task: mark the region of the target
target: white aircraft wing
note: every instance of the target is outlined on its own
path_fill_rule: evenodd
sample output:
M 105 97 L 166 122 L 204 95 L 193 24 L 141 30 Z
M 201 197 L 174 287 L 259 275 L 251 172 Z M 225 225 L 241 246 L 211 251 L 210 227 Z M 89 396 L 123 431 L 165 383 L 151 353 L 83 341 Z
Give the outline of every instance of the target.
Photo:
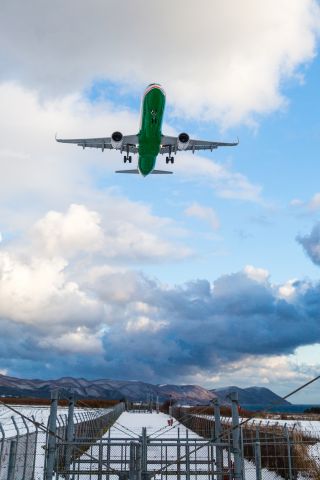
M 111 137 L 102 137 L 100 138 L 92 138 L 70 139 L 66 139 L 56 138 L 56 142 L 75 144 L 84 148 L 98 148 L 102 150 L 107 149 L 111 149 L 116 148 L 111 143 Z M 120 146 L 115 149 L 122 151 L 128 151 L 128 149 L 130 153 L 138 153 L 138 148 L 137 146 L 139 142 L 138 135 L 124 135 L 122 142 Z
M 235 146 L 239 144 L 239 141 L 235 142 L 228 142 L 206 141 L 201 140 L 189 139 L 184 145 L 179 141 L 179 137 L 172 137 L 163 135 L 161 143 L 160 153 L 177 153 L 177 151 L 193 151 L 191 152 L 202 150 L 211 150 L 215 149 L 219 147 L 230 146 Z

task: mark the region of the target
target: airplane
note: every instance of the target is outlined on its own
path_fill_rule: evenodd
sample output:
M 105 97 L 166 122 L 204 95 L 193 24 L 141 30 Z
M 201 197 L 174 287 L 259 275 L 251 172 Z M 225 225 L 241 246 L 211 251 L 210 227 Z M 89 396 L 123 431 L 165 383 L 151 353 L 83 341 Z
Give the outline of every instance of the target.
M 125 153 L 123 160 L 128 163 L 132 162 L 132 154 L 138 154 L 138 168 L 134 169 L 116 171 L 116 173 L 136 174 L 140 174 L 144 177 L 150 174 L 171 174 L 174 172 L 155 169 L 156 161 L 158 154 L 166 154 L 166 164 L 170 163 L 174 164 L 174 156 L 180 151 L 188 151 L 211 150 L 224 146 L 234 146 L 238 145 L 239 141 L 231 143 L 212 141 L 192 140 L 187 133 L 183 132 L 176 137 L 172 136 L 167 136 L 162 134 L 162 123 L 165 107 L 166 96 L 164 91 L 160 84 L 156 83 L 152 83 L 146 89 L 142 98 L 141 115 L 141 121 L 139 133 L 135 135 L 124 135 L 119 131 L 114 131 L 110 137 L 79 139 L 66 139 L 56 138 L 56 142 L 76 144 L 84 149 L 87 147 L 92 148 L 100 148 L 102 152 L 106 149 L 115 149 Z

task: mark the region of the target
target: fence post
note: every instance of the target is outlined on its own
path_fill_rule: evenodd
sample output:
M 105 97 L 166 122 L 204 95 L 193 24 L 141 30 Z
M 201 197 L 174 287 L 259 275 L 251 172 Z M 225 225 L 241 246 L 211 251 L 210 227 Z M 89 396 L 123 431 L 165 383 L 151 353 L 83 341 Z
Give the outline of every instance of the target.
M 258 426 L 256 429 L 256 434 L 255 451 L 255 455 L 256 475 L 256 480 L 262 480 L 262 476 L 261 467 L 262 469 L 261 460 L 261 447 L 259 433 Z
M 146 427 L 142 427 L 141 446 L 141 461 L 142 473 L 143 479 L 147 479 L 147 436 Z
M 35 434 L 34 451 L 33 461 L 32 470 L 32 474 L 31 478 L 33 479 L 35 476 L 35 465 L 37 453 L 38 437 L 38 423 L 37 423 L 34 415 L 32 415 L 32 419 L 33 419 L 36 430 L 35 429 Z
M 221 427 L 220 408 L 220 404 L 218 399 L 213 399 L 214 413 L 214 437 L 216 443 L 222 443 L 221 432 Z M 220 445 L 216 445 L 216 460 L 217 476 L 217 480 L 223 480 L 223 449 Z
M 181 476 L 181 454 L 180 437 L 180 427 L 178 427 L 177 430 L 177 480 L 180 480 Z
M 50 410 L 49 423 L 48 442 L 46 455 L 46 459 L 45 480 L 52 480 L 53 478 L 55 460 L 56 448 L 57 411 L 58 403 L 58 390 L 53 390 L 51 393 L 51 399 Z
M 29 446 L 29 429 L 26 421 L 24 417 L 22 417 L 22 420 L 26 429 L 26 439 L 25 454 L 24 459 L 23 474 L 22 479 L 25 480 L 26 471 L 28 454 Z
M 19 443 L 20 433 L 19 429 L 18 427 L 14 416 L 11 416 L 11 419 L 14 425 L 17 435 L 17 443 Z
M 189 438 L 189 433 L 187 428 L 186 433 L 186 441 L 185 450 L 186 468 L 186 480 L 190 480 L 190 457 Z
M 130 447 L 129 466 L 129 480 L 135 480 L 135 443 L 136 442 L 132 441 L 130 443 Z
M 15 476 L 16 455 L 17 453 L 17 442 L 16 440 L 12 440 L 10 444 L 9 461 L 8 467 L 8 471 L 7 480 L 14 480 Z
M 0 421 L 0 429 L 2 437 L 1 439 L 1 443 L 0 458 L 0 466 L 2 462 L 2 460 L 3 452 L 5 440 L 5 433 L 2 425 Z
M 240 442 L 239 415 L 238 408 L 238 394 L 236 391 L 230 393 L 229 397 L 231 401 L 232 417 L 232 437 L 234 460 L 234 476 L 235 480 L 243 480 L 242 464 Z
M 287 442 L 288 460 L 288 470 L 289 480 L 292 480 L 292 462 L 291 449 L 291 445 L 289 433 L 286 424 L 284 427 Z
M 12 458 L 14 462 L 13 467 L 13 475 L 15 472 L 16 465 L 17 451 L 20 439 L 20 432 L 18 427 L 14 416 L 11 416 L 11 419 L 15 428 L 17 435 L 16 434 L 16 439 L 15 446 L 12 453 Z M 10 446 L 10 453 L 11 451 L 11 444 Z M 13 476 L 12 478 L 14 478 Z M 11 478 L 9 479 L 11 480 Z M 8 474 L 9 476 L 9 473 Z
M 67 443 L 65 451 L 65 470 L 70 470 L 72 455 L 72 443 L 74 439 L 74 421 L 73 417 L 74 413 L 74 393 L 70 393 L 68 400 L 68 415 L 67 419 L 66 438 Z M 71 474 L 67 473 L 65 475 L 65 480 L 69 480 Z
M 102 476 L 103 454 L 103 446 L 102 439 L 100 439 L 98 446 L 99 450 L 98 451 L 98 457 L 97 476 L 97 480 L 102 480 Z M 109 469 L 109 466 L 106 467 Z
M 142 458 L 141 451 L 141 445 L 139 442 L 136 447 L 136 480 L 141 480 L 141 462 Z

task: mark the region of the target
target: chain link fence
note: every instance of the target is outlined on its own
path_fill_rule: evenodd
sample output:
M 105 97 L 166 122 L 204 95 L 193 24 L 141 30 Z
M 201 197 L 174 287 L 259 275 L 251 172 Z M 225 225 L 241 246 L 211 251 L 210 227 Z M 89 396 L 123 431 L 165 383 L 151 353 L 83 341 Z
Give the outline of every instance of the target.
M 301 426 L 274 423 L 270 422 L 261 422 L 257 423 L 243 419 L 239 419 L 237 402 L 234 398 L 231 418 L 221 417 L 218 402 L 214 406 L 214 416 L 191 413 L 185 408 L 172 408 L 172 414 L 177 420 L 200 436 L 211 440 L 216 447 L 216 461 L 223 473 L 222 478 L 236 478 L 258 480 L 264 478 L 269 480 L 278 479 L 300 480 L 305 479 L 320 479 L 320 432 L 311 431 Z M 220 480 L 220 474 L 216 476 Z
M 74 401 L 71 396 L 68 409 L 58 408 L 58 395 L 55 391 L 50 409 L 40 408 L 36 409 L 38 414 L 28 417 L 25 413 L 29 413 L 32 408 L 20 408 L 20 412 L 15 408 L 17 415 L 2 420 L 0 424 L 0 480 L 42 480 L 46 478 L 53 478 L 53 472 L 56 467 L 56 462 L 62 462 L 55 454 L 61 443 L 69 442 L 64 447 L 64 461 L 72 462 L 78 448 L 70 449 L 70 443 L 76 440 L 82 444 L 80 454 L 85 451 L 103 435 L 119 416 L 124 408 L 123 404 L 119 404 L 112 408 L 105 409 L 81 408 L 74 409 Z M 51 468 L 52 474 L 48 473 Z
M 143 421 L 148 422 L 149 414 L 135 408 L 129 412 L 131 429 L 117 421 L 126 406 L 122 403 L 109 410 L 85 408 L 75 410 L 73 397 L 70 395 L 68 410 L 58 410 L 58 394 L 54 392 L 51 400 L 50 415 L 46 424 L 31 418 L 12 419 L 10 438 L 1 425 L 2 438 L 0 446 L 0 480 L 104 480 L 267 480 L 298 480 L 311 479 L 320 480 L 320 433 L 307 431 L 287 425 L 256 423 L 239 419 L 237 396 L 232 397 L 232 418 L 221 417 L 219 403 L 215 403 L 213 416 L 198 414 L 184 408 L 170 408 L 171 412 L 176 421 L 151 432 L 144 427 L 140 430 L 134 429 L 134 415 L 146 415 Z M 164 416 L 162 426 L 170 417 Z

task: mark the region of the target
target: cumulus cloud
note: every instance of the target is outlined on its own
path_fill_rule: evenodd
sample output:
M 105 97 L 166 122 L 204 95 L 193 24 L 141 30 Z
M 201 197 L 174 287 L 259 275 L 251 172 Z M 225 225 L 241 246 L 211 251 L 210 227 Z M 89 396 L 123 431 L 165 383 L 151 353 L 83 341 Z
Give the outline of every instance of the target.
M 73 330 L 63 333 L 59 336 L 55 337 L 47 337 L 39 341 L 39 346 L 46 349 L 53 348 L 58 352 L 61 351 L 62 353 L 88 355 L 98 355 L 103 353 L 102 345 L 100 339 L 100 333 L 90 331 L 87 327 L 81 326 Z
M 232 365 L 239 365 L 249 359 L 272 357 L 293 353 L 297 347 L 320 342 L 319 315 L 320 284 L 290 280 L 279 286 L 270 282 L 269 271 L 249 264 L 242 271 L 219 277 L 213 281 L 199 280 L 176 286 L 166 284 L 123 266 L 122 260 L 145 262 L 163 261 L 170 254 L 173 261 L 189 254 L 176 240 L 176 225 L 169 219 L 153 215 L 149 207 L 109 192 L 109 200 L 99 213 L 83 205 L 73 204 L 65 211 L 49 211 L 29 229 L 29 241 L 14 240 L 1 246 L 0 259 L 0 327 L 8 342 L 0 350 L 4 369 L 13 374 L 19 367 L 21 372 L 33 371 L 51 376 L 63 371 L 73 374 L 135 378 L 138 370 L 140 377 L 150 381 L 195 379 L 205 376 L 210 378 Z M 319 225 L 309 236 L 300 240 L 306 249 L 319 242 Z
M 15 321 L 30 324 L 38 324 L 45 327 L 49 324 L 63 324 L 66 320 L 69 325 L 83 321 L 87 324 L 93 324 L 102 313 L 101 306 L 96 300 L 80 290 L 76 282 L 67 278 L 65 271 L 67 261 L 60 258 L 51 259 L 44 257 L 31 256 L 25 259 L 8 252 L 0 252 L 0 317 L 9 318 Z
M 218 216 L 212 207 L 208 207 L 197 203 L 193 203 L 188 207 L 186 208 L 185 213 L 187 216 L 198 218 L 208 223 L 213 230 L 217 230 L 220 226 L 220 222 Z
M 171 220 L 152 215 L 149 208 L 141 204 L 135 204 L 122 197 L 109 195 L 109 204 L 103 217 L 82 205 L 72 204 L 66 212 L 49 211 L 42 219 L 38 220 L 30 231 L 30 242 L 24 241 L 24 246 L 18 243 L 9 250 L 3 249 L 0 253 L 0 315 L 20 321 L 33 323 L 42 319 L 55 323 L 63 323 L 67 317 L 88 317 L 87 321 L 101 314 L 100 305 L 80 288 L 78 280 L 72 279 L 72 275 L 84 273 L 87 263 L 91 265 L 91 278 L 98 279 L 101 274 L 99 266 L 103 258 L 121 263 L 125 261 L 163 261 L 169 258 L 178 260 L 190 255 L 191 251 L 182 245 L 174 244 L 173 239 L 174 224 Z M 136 216 L 130 215 L 133 209 Z M 117 281 L 111 289 L 115 290 Z
M 264 282 L 268 279 L 269 275 L 268 271 L 264 269 L 255 267 L 251 265 L 247 265 L 244 269 L 245 274 L 250 278 L 258 282 Z
M 47 213 L 45 217 L 38 221 L 33 228 L 33 233 L 34 241 L 38 247 L 50 255 L 57 256 L 70 256 L 70 254 L 75 254 L 79 252 L 94 251 L 101 250 L 103 243 L 103 234 L 100 215 L 96 212 L 88 210 L 85 206 L 73 204 L 64 215 L 62 212 L 51 211 Z
M 113 0 L 106 2 L 94 0 L 89 10 L 83 0 L 64 2 L 60 0 L 51 5 L 35 0 L 27 3 L 6 0 L 3 5 L 0 27 L 2 50 L 2 80 L 19 79 L 21 83 L 40 89 L 45 94 L 62 94 L 85 87 L 96 78 L 105 78 L 123 83 L 131 89 L 154 80 L 164 83 L 177 114 L 218 120 L 226 125 L 248 120 L 255 113 L 264 114 L 282 107 L 286 102 L 280 87 L 286 79 L 301 75 L 300 67 L 314 58 L 316 40 L 319 30 L 319 8 L 316 0 L 273 0 L 267 4 L 261 1 L 224 2 L 205 0 L 195 3 L 178 0 L 173 4 L 168 0 L 159 3 L 136 0 L 125 4 L 125 15 L 119 15 L 119 3 Z M 159 21 L 149 22 L 156 17 Z
M 84 264 L 76 269 L 48 258 L 46 263 L 36 265 L 30 260 L 24 264 L 16 260 L 14 264 L 1 264 L 0 326 L 8 341 L 0 349 L 3 365 L 11 373 L 16 371 L 27 372 L 29 367 L 43 376 L 54 376 L 62 372 L 75 375 L 107 376 L 135 379 L 139 370 L 139 377 L 153 382 L 162 380 L 183 381 L 194 379 L 219 377 L 223 371 L 228 371 L 230 378 L 237 368 L 244 371 L 252 358 L 262 372 L 263 359 L 258 363 L 256 359 L 276 358 L 293 352 L 299 346 L 312 344 L 320 340 L 319 317 L 319 285 L 297 281 L 294 286 L 295 292 L 288 300 L 286 294 L 287 286 L 271 285 L 266 271 L 251 266 L 240 272 L 219 277 L 212 284 L 206 280 L 197 280 L 183 285 L 169 286 L 141 274 L 116 267 Z M 268 379 L 265 370 L 263 378 Z M 46 365 L 42 364 L 45 355 Z
M 212 283 L 207 280 L 199 280 L 176 286 L 168 285 L 142 274 L 111 263 L 106 257 L 96 256 L 96 247 L 105 244 L 104 222 L 90 210 L 73 206 L 66 212 L 58 215 L 47 215 L 37 223 L 31 234 L 37 231 L 42 247 L 35 250 L 32 242 L 15 252 L 14 245 L 8 250 L 2 250 L 0 260 L 0 327 L 7 340 L 0 348 L 0 355 L 3 361 L 2 367 L 12 374 L 32 371 L 43 376 L 54 376 L 62 372 L 75 375 L 99 376 L 135 379 L 139 370 L 139 377 L 153 382 L 167 380 L 180 381 L 219 377 L 221 371 L 234 372 L 237 365 L 244 369 L 251 359 L 277 358 L 294 352 L 297 347 L 320 342 L 319 313 L 320 285 L 298 281 L 273 286 L 265 269 L 247 265 L 242 271 L 217 278 Z M 93 227 L 88 230 L 95 233 L 79 246 L 76 231 L 82 229 L 81 214 Z M 70 236 L 64 218 L 69 218 L 75 231 Z M 73 253 L 72 244 L 76 250 L 83 247 L 81 261 Z M 53 243 L 48 232 L 55 231 Z M 93 257 L 89 247 L 90 241 L 95 253 Z
M 199 281 L 169 289 L 160 285 L 145 283 L 143 300 L 157 306 L 157 310 L 150 315 L 151 321 L 167 319 L 167 324 L 156 332 L 150 329 L 142 335 L 133 330 L 126 330 L 127 317 L 132 318 L 133 314 L 128 303 L 122 313 L 121 319 L 117 323 L 117 329 L 112 329 L 105 335 L 104 341 L 107 362 L 122 375 L 134 375 L 134 368 L 137 364 L 144 378 L 178 378 L 183 379 L 186 374 L 190 377 L 200 375 L 209 376 L 228 369 L 229 364 L 240 365 L 243 361 L 248 363 L 256 357 L 268 357 L 292 353 L 301 344 L 312 344 L 319 339 L 320 333 L 318 319 L 319 299 L 319 285 L 296 285 L 296 296 L 289 303 L 278 294 L 278 290 L 267 281 L 250 279 L 244 272 L 218 278 L 212 285 L 205 281 Z M 152 352 L 156 348 L 157 356 Z M 117 351 L 116 360 L 112 360 Z M 121 344 L 126 347 L 121 350 Z
M 305 252 L 309 257 L 316 265 L 320 265 L 320 221 L 314 225 L 312 230 L 309 235 L 301 235 L 297 237 L 297 241 L 303 246 Z
M 177 249 L 177 244 L 173 244 L 172 239 L 176 230 L 174 222 L 168 218 L 152 215 L 150 208 L 140 203 L 134 203 L 123 197 L 110 194 L 106 194 L 105 201 L 108 205 L 101 208 L 102 214 L 93 211 L 82 205 L 72 204 L 66 212 L 49 211 L 42 219 L 38 221 L 32 229 L 32 238 L 35 250 L 46 255 L 70 258 L 77 255 L 83 255 L 87 253 L 98 254 L 109 259 L 115 259 L 119 262 L 130 261 L 159 261 L 176 259 L 182 259 L 191 255 L 192 251 L 181 243 Z M 134 209 L 135 215 L 131 215 Z

